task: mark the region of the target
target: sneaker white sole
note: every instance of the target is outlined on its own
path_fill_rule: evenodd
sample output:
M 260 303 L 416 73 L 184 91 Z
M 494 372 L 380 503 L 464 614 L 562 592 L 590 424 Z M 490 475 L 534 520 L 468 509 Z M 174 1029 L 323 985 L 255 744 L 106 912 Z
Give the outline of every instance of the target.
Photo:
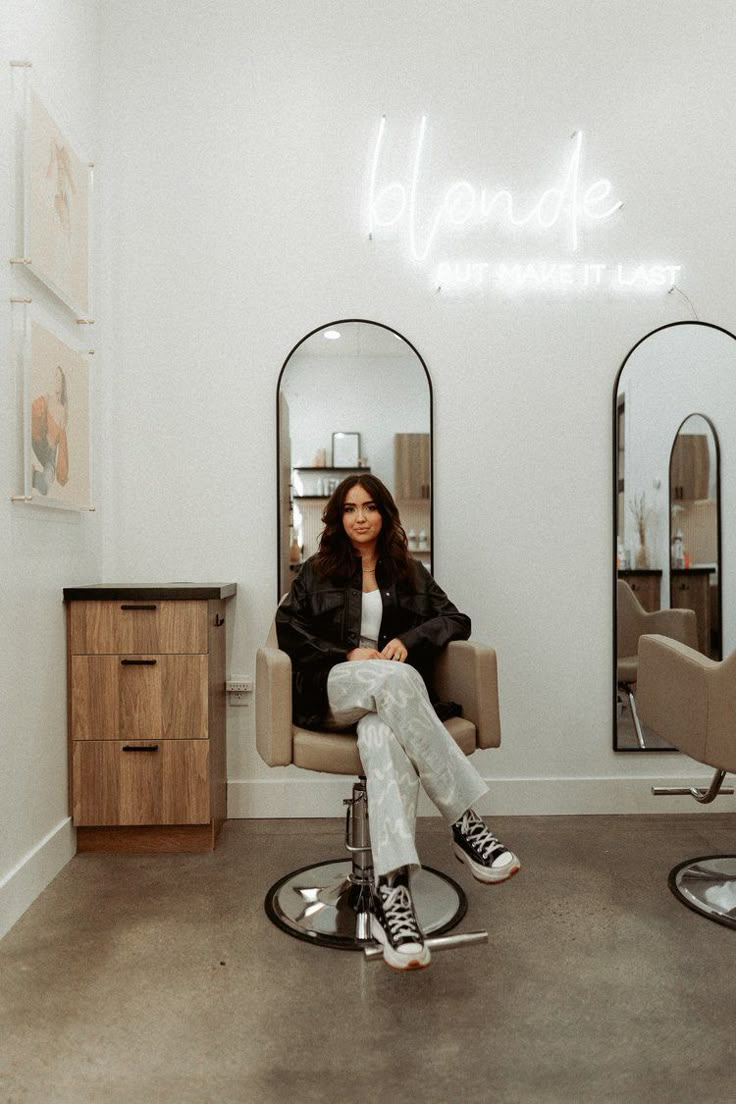
M 458 861 L 468 865 L 475 879 L 486 884 L 496 884 L 507 880 L 520 870 L 520 863 L 516 856 L 505 866 L 493 868 L 486 867 L 476 862 L 457 844 L 453 843 L 453 851 Z
M 371 932 L 372 938 L 383 945 L 383 957 L 385 962 L 394 969 L 400 970 L 423 969 L 430 965 L 431 959 L 430 948 L 425 944 L 419 951 L 403 952 L 399 951 L 392 947 L 378 919 L 372 914 L 371 919 Z

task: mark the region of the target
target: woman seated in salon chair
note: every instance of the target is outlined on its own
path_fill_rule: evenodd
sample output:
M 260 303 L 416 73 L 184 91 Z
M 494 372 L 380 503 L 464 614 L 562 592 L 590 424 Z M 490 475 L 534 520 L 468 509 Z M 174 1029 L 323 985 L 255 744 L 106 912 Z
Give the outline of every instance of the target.
M 469 639 L 471 621 L 454 606 L 421 563 L 410 558 L 398 510 L 389 491 L 376 477 L 366 473 L 345 478 L 325 505 L 319 551 L 306 562 L 275 616 L 279 646 L 292 660 L 294 722 L 305 727 L 343 729 L 357 725 L 358 746 L 366 777 L 376 886 L 371 915 L 371 935 L 383 945 L 384 960 L 398 970 L 427 967 L 431 958 L 411 897 L 411 875 L 420 865 L 415 843 L 415 817 L 420 782 L 451 827 L 454 853 L 479 881 L 490 884 L 506 880 L 520 869 L 519 859 L 502 844 L 472 808 L 489 789 L 441 722 L 460 706 L 435 701 L 429 675 L 434 657 L 449 641 Z

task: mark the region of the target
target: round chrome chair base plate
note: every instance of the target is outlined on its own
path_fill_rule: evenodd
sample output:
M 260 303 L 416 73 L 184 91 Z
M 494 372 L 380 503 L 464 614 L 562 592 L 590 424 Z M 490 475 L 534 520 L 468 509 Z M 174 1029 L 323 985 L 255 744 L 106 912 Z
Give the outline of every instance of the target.
M 728 927 L 736 928 L 736 855 L 708 856 L 688 860 L 673 868 L 669 877 L 669 885 L 674 895 L 687 906 L 705 917 Z
M 370 886 L 354 883 L 351 877 L 352 863 L 348 860 L 333 860 L 289 873 L 269 890 L 264 903 L 266 912 L 273 923 L 292 936 L 320 945 L 350 950 L 362 950 L 371 943 L 369 923 Z M 463 917 L 467 909 L 467 899 L 461 887 L 446 875 L 430 868 L 423 868 L 412 877 L 412 895 L 419 920 L 425 935 L 439 935 L 454 927 Z

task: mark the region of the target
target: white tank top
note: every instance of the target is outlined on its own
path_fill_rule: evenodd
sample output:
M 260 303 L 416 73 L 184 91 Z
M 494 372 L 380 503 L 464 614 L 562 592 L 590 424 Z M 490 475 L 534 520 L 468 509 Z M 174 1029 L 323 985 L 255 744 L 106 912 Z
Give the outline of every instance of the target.
M 383 609 L 380 590 L 376 589 L 370 592 L 363 592 L 362 597 L 361 635 L 360 646 L 377 648 Z

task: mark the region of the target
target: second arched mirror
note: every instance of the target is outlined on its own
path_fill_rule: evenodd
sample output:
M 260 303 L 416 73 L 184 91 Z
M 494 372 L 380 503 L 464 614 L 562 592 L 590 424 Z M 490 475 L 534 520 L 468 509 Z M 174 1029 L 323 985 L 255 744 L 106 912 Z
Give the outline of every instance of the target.
M 427 369 L 419 353 L 402 335 L 382 324 L 364 320 L 342 320 L 314 330 L 296 345 L 285 361 L 278 384 L 278 482 L 279 516 L 278 561 L 279 595 L 284 594 L 301 563 L 316 551 L 325 501 L 340 479 L 352 471 L 369 470 L 386 484 L 397 501 L 412 553 L 432 571 L 432 391 Z
M 712 420 L 699 414 L 691 414 L 679 427 L 673 443 L 669 466 L 670 540 L 669 604 L 672 609 L 690 609 L 696 612 L 697 648 L 711 659 L 721 659 L 720 615 L 721 611 L 720 549 L 720 471 L 718 438 Z
M 614 395 L 614 668 L 614 748 L 619 751 L 664 749 L 664 745 L 640 724 L 636 709 L 636 692 L 638 640 L 642 633 L 655 632 L 674 637 L 715 659 L 736 649 L 736 519 L 732 506 L 736 484 L 736 340 L 730 332 L 706 323 L 684 322 L 668 325 L 647 335 L 629 353 L 618 375 Z M 661 613 L 656 622 L 648 615 Z

